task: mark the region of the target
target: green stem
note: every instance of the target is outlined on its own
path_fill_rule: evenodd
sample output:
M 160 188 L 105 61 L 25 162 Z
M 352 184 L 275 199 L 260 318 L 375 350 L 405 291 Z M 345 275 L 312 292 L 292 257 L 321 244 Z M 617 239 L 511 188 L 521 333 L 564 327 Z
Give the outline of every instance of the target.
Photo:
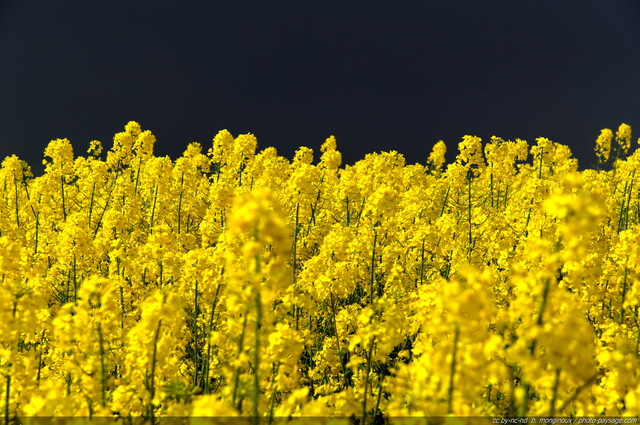
M 97 329 L 99 340 L 100 365 L 101 367 L 101 406 L 106 408 L 106 377 L 105 354 L 103 337 L 101 325 L 102 324 L 98 323 Z
M 451 186 L 449 185 L 445 194 L 441 209 L 439 215 L 439 217 L 442 217 L 443 214 L 448 201 L 449 194 L 450 192 Z
M 124 299 L 123 288 L 122 286 L 119 286 L 119 288 L 121 307 L 122 312 L 121 319 L 121 328 L 123 331 L 124 327 L 125 315 L 126 314 L 125 305 Z
M 450 369 L 449 380 L 449 384 L 447 398 L 447 411 L 450 415 L 453 411 L 453 399 L 454 383 L 454 379 L 456 370 L 457 360 L 456 362 L 458 344 L 459 336 L 459 325 L 455 324 L 454 338 L 453 342 L 452 357 Z
M 297 244 L 299 229 L 299 203 L 297 203 L 296 206 L 295 223 L 294 227 L 293 248 L 293 265 L 292 270 L 293 278 L 293 282 L 294 288 L 296 282 L 297 260 Z M 299 328 L 299 307 L 294 304 L 293 309 L 293 314 L 295 321 L 295 326 L 296 332 Z
M 9 425 L 9 410 L 10 396 L 11 376 L 9 373 L 6 377 L 6 381 L 5 400 L 5 410 L 4 414 L 5 418 L 5 425 Z
M 69 302 L 70 296 L 70 290 L 71 274 L 71 270 L 69 269 L 67 274 L 66 285 L 64 296 L 64 300 L 63 303 L 65 303 Z
M 364 210 L 365 200 L 365 198 L 363 197 L 359 211 L 357 213 L 357 218 L 356 216 L 357 221 L 356 223 L 356 227 L 360 226 L 359 225 L 363 210 Z
M 65 184 L 64 179 L 64 175 L 61 175 L 60 180 L 61 178 L 61 189 L 62 205 L 63 217 L 66 222 L 67 214 L 65 202 L 65 195 L 64 186 Z
M 337 327 L 336 314 L 336 309 L 335 300 L 332 293 L 330 293 L 331 311 L 331 316 L 335 331 L 336 340 L 338 355 L 340 358 L 340 362 L 344 381 L 343 388 L 346 388 L 347 382 L 347 372 L 344 361 L 342 359 L 342 353 L 338 331 Z
M 42 359 L 44 348 L 44 338 L 46 330 L 45 328 L 42 333 L 40 346 L 39 355 L 38 365 L 37 378 L 37 385 L 39 388 L 39 385 L 41 377 L 41 372 L 43 364 Z
M 142 162 L 142 157 L 138 156 L 138 165 L 136 174 L 136 178 L 134 187 L 134 191 L 136 194 L 137 196 L 138 192 L 138 189 L 141 171 L 141 167 L 143 160 Z
M 15 200 L 15 207 L 16 223 L 18 228 L 22 227 L 21 226 L 20 224 L 19 213 L 19 201 L 18 186 L 17 181 L 14 177 Z
M 547 415 L 551 418 L 553 418 L 555 414 L 555 406 L 557 398 L 558 389 L 559 383 L 559 377 L 561 372 L 561 368 L 557 368 L 555 374 L 553 388 L 552 398 L 550 402 L 549 415 Z
M 472 178 L 473 176 L 470 168 L 468 171 L 468 202 L 467 209 L 468 231 L 468 261 L 471 262 L 471 254 L 473 249 L 472 228 L 472 192 L 471 188 Z
M 635 347 L 635 355 L 636 357 L 640 357 L 639 349 L 640 347 L 640 324 L 638 324 L 637 327 L 638 328 L 636 336 Z
M 373 305 L 373 286 L 374 282 L 375 260 L 375 252 L 377 237 L 377 232 L 375 227 L 374 226 L 373 233 L 374 236 L 373 241 L 372 252 L 371 257 L 370 278 L 370 282 L 369 301 L 370 305 Z
M 269 402 L 268 413 L 268 420 L 267 425 L 271 425 L 273 423 L 275 402 L 276 388 L 275 384 L 278 370 L 280 365 L 276 365 L 274 368 L 273 373 L 273 377 L 271 382 L 272 384 L 273 390 L 270 396 Z
M 424 269 L 425 251 L 424 247 L 425 243 L 425 239 L 424 236 L 422 240 L 421 255 L 420 275 L 420 277 L 419 281 L 421 286 L 423 283 Z
M 197 325 L 198 313 L 198 279 L 196 279 L 195 282 L 194 307 L 193 324 L 192 332 L 194 337 L 194 356 L 193 360 L 194 368 L 194 385 L 197 386 L 198 384 L 198 374 L 199 370 L 198 365 L 198 329 Z
M 538 315 L 536 323 L 540 327 L 543 323 L 543 315 L 546 308 L 547 298 L 548 300 L 548 295 L 550 287 L 550 278 L 545 278 L 543 291 L 542 298 Z M 534 339 L 530 347 L 530 354 L 533 355 L 535 351 L 536 343 L 536 339 Z
M 538 315 L 537 322 L 538 326 L 542 325 L 543 321 L 543 316 L 546 306 L 549 291 L 550 287 L 550 279 L 546 278 L 544 282 L 543 295 L 541 302 L 540 310 Z
M 540 179 L 542 175 L 542 168 L 544 152 L 544 149 L 541 149 L 540 153 L 539 168 L 538 178 Z
M 77 271 L 77 259 L 75 253 L 73 256 L 73 265 L 72 269 L 73 279 L 73 299 L 74 303 L 77 303 L 77 292 L 78 288 Z
M 494 181 L 493 171 L 490 175 L 490 185 L 489 183 L 490 188 L 491 206 L 493 209 L 494 205 L 494 190 L 493 179 Z M 499 197 L 499 193 L 498 191 L 498 195 Z M 496 198 L 496 202 L 497 204 L 497 200 Z
M 95 191 L 96 183 L 94 182 L 92 186 L 92 188 L 90 200 L 89 211 L 88 219 L 88 223 L 89 229 L 91 226 L 92 212 L 94 203 Z
M 153 425 L 155 422 L 153 400 L 155 397 L 155 376 L 157 353 L 157 347 L 162 321 L 162 319 L 160 319 L 155 333 L 153 349 L 152 358 L 151 372 L 150 381 L 150 387 L 149 389 L 151 398 L 151 402 L 148 408 L 149 415 Z
M 374 421 L 378 414 L 381 399 L 382 387 L 382 376 L 380 376 L 378 382 L 378 391 L 376 400 L 376 404 L 374 410 L 373 415 Z
M 622 145 L 618 142 L 618 146 L 615 157 L 613 160 L 612 165 L 613 163 L 613 176 L 615 179 L 616 171 L 617 171 L 616 162 L 619 158 L 621 150 Z
M 259 378 L 260 342 L 260 332 L 262 316 L 261 294 L 258 290 L 255 297 L 256 319 L 254 341 L 254 354 L 253 358 L 254 368 L 254 373 L 252 397 L 252 414 L 255 425 L 259 425 L 259 397 L 260 395 Z
M 98 222 L 94 231 L 94 237 L 96 236 L 101 226 L 103 218 L 109 206 L 109 202 L 110 202 L 113 191 L 117 182 L 120 170 L 119 167 L 116 171 L 113 181 L 109 190 L 109 193 L 106 200 L 104 208 L 102 211 L 98 220 Z
M 367 360 L 365 376 L 364 385 L 364 395 L 362 409 L 362 424 L 367 423 L 365 422 L 367 415 L 367 405 L 368 387 L 371 368 L 371 364 L 372 354 L 374 347 L 375 337 L 373 337 L 369 345 L 369 350 L 367 351 L 366 360 Z
M 629 182 L 625 182 L 625 186 L 624 191 L 622 197 L 622 202 L 619 214 L 618 224 L 617 231 L 619 234 L 623 229 L 623 220 L 625 208 L 626 199 L 627 191 L 629 184 Z
M 350 222 L 350 215 L 349 204 L 349 200 L 348 195 L 345 200 L 346 202 L 346 226 L 349 226 Z
M 158 185 L 156 184 L 155 186 L 153 202 L 152 207 L 150 222 L 150 231 L 152 231 L 154 224 L 154 218 L 157 201 L 158 189 Z
M 307 235 L 309 232 L 312 224 L 316 225 L 316 217 L 315 219 L 318 204 L 321 198 L 321 192 L 322 191 L 318 190 L 315 202 L 310 204 L 311 211 L 311 215 L 309 223 L 309 230 L 307 231 Z
M 203 388 L 203 392 L 206 394 L 209 390 L 209 379 L 210 365 L 211 349 L 211 345 L 209 342 L 207 345 L 207 353 L 206 360 L 203 366 L 204 369 L 203 374 L 204 383 Z M 217 304 L 220 289 L 221 285 L 218 284 L 214 298 L 213 302 L 212 300 L 211 315 L 209 321 L 207 333 L 207 341 L 210 337 L 211 333 L 213 329 L 213 321 Z
M 622 293 L 621 307 L 620 320 L 620 324 L 624 323 L 625 308 L 624 306 L 627 290 L 628 271 L 629 271 L 628 267 L 625 267 L 624 272 L 623 282 Z
M 184 173 L 183 171 L 181 178 L 181 185 L 179 199 L 177 215 L 177 233 L 180 234 L 181 232 L 181 210 L 183 197 Z
M 36 213 L 35 209 L 32 202 L 29 193 L 28 186 L 25 182 L 25 188 L 26 196 L 35 219 L 35 233 L 34 250 L 34 254 L 38 254 L 38 246 L 39 228 L 40 224 L 39 219 L 39 213 Z
M 635 170 L 632 173 L 628 192 L 627 197 L 625 212 L 625 230 L 628 229 L 629 219 L 629 213 L 631 197 L 633 189 Z
M 244 340 L 246 328 L 248 312 L 245 311 L 243 323 L 242 330 L 238 343 L 238 357 L 240 356 L 244 348 Z M 235 407 L 236 403 L 237 392 L 239 385 L 240 368 L 239 367 L 235 369 L 234 380 L 234 387 L 232 393 L 232 403 Z
M 504 207 L 506 210 L 507 206 L 508 200 L 508 195 L 509 187 L 508 184 L 505 188 L 504 197 Z
M 558 410 L 561 412 L 565 410 L 565 409 L 570 403 L 576 399 L 580 392 L 591 385 L 595 382 L 602 372 L 598 371 L 578 387 L 574 391 L 568 399 L 564 401 Z
M 293 240 L 293 283 L 295 284 L 296 277 L 297 263 L 297 240 L 299 231 L 298 227 L 299 223 L 299 203 L 297 203 L 296 206 L 295 220 Z

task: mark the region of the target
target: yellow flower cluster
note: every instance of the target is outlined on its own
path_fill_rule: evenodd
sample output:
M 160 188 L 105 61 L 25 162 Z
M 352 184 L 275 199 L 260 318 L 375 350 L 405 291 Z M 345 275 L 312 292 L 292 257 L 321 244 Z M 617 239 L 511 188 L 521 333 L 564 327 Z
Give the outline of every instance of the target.
M 14 156 L 4 159 L 0 169 L 0 408 L 6 419 L 28 416 L 140 417 L 154 424 L 163 417 L 245 416 L 254 418 L 341 417 L 366 421 L 424 416 L 637 416 L 640 412 L 640 190 L 635 175 L 640 163 L 640 150 L 630 155 L 631 128 L 623 123 L 616 133 L 603 129 L 595 144 L 599 170 L 579 171 L 568 147 L 540 137 L 532 147 L 526 141 L 464 136 L 456 159 L 446 164 L 444 142 L 438 142 L 425 164 L 408 165 L 397 151 L 370 154 L 352 166 L 343 166 L 334 136 L 327 139 L 315 164 L 313 150 L 302 146 L 290 161 L 271 148 L 257 151 L 257 139 L 251 133 L 234 137 L 226 129 L 218 133 L 208 151 L 192 142 L 178 160 L 153 156 L 154 134 L 132 121 L 114 137 L 113 146 L 102 156 L 102 143 L 92 140 L 86 157 L 76 155 L 68 139 L 53 140 L 46 149 L 45 174 L 34 178 L 28 165 Z M 611 140 L 618 142 L 616 157 L 610 159 Z

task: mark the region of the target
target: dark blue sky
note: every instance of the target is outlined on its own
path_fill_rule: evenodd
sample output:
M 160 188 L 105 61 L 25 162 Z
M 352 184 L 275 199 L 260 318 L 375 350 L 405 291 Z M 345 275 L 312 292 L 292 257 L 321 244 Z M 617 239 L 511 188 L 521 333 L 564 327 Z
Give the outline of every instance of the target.
M 353 163 L 369 152 L 394 149 L 404 154 L 409 162 L 424 162 L 434 142 L 443 139 L 448 143 L 450 161 L 463 134 L 473 134 L 488 140 L 491 135 L 529 140 L 542 136 L 570 146 L 582 167 L 594 165 L 593 144 L 601 128 L 627 123 L 634 127 L 634 144 L 640 134 L 640 3 L 636 0 L 437 1 L 273 0 L 240 1 L 6 0 L 0 3 L 0 158 L 15 153 L 37 168 L 49 139 L 69 137 L 78 154 L 85 154 L 90 140 L 97 139 L 109 148 L 113 135 L 132 119 L 157 135 L 156 154 L 179 156 L 189 142 L 198 141 L 208 148 L 217 131 L 225 128 L 235 134 L 250 132 L 257 136 L 260 148 L 274 146 L 288 158 L 301 144 L 317 150 L 326 137 L 335 134 L 346 163 Z

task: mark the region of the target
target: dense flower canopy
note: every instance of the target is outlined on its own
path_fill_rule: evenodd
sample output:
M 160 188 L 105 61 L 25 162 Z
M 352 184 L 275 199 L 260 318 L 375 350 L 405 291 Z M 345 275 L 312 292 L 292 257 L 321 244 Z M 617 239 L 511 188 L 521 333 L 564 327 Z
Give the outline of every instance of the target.
M 7 416 L 102 416 L 125 417 L 202 416 L 393 418 L 417 416 L 529 416 L 638 415 L 640 411 L 640 329 L 638 318 L 640 259 L 640 193 L 634 176 L 640 164 L 640 153 L 629 154 L 632 128 L 623 123 L 615 133 L 605 128 L 596 141 L 597 170 L 580 171 L 568 148 L 541 137 L 533 146 L 522 140 L 462 138 L 457 157 L 447 164 L 445 142 L 437 143 L 425 164 L 407 164 L 399 152 L 372 153 L 352 166 L 342 167 L 335 137 L 328 137 L 315 164 L 313 150 L 302 146 L 291 161 L 278 155 L 274 147 L 258 151 L 256 136 L 219 132 L 209 149 L 192 142 L 178 160 L 153 156 L 154 135 L 130 121 L 104 154 L 100 141 L 91 142 L 87 156 L 77 155 L 68 139 L 53 140 L 45 150 L 45 174 L 33 178 L 28 165 L 14 156 L 5 158 L 0 169 L 0 408 Z

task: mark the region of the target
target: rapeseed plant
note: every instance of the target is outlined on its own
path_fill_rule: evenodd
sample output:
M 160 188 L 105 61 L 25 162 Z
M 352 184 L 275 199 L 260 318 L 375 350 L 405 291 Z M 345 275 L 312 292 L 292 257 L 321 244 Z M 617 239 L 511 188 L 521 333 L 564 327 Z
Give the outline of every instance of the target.
M 92 141 L 85 157 L 65 139 L 54 140 L 45 148 L 44 175 L 34 177 L 27 163 L 11 155 L 0 166 L 0 410 L 6 424 L 23 416 L 70 416 L 140 418 L 156 424 L 165 416 L 242 416 L 270 421 L 311 416 L 340 416 L 360 423 L 416 416 L 528 416 L 637 415 L 640 410 L 640 324 L 638 316 L 640 263 L 640 208 L 637 175 L 640 153 L 631 151 L 631 127 L 622 123 L 616 132 L 604 128 L 596 141 L 597 169 L 580 171 L 568 147 L 540 137 L 532 147 L 526 141 L 464 136 L 452 163 L 445 162 L 446 144 L 439 140 L 424 164 L 408 164 L 399 152 L 373 153 L 345 167 L 334 136 L 323 141 L 317 162 L 311 148 L 301 146 L 290 161 L 271 148 L 259 151 L 256 136 L 219 131 L 210 148 L 192 142 L 177 160 L 154 156 L 155 135 L 130 121 L 104 154 L 101 142 Z

